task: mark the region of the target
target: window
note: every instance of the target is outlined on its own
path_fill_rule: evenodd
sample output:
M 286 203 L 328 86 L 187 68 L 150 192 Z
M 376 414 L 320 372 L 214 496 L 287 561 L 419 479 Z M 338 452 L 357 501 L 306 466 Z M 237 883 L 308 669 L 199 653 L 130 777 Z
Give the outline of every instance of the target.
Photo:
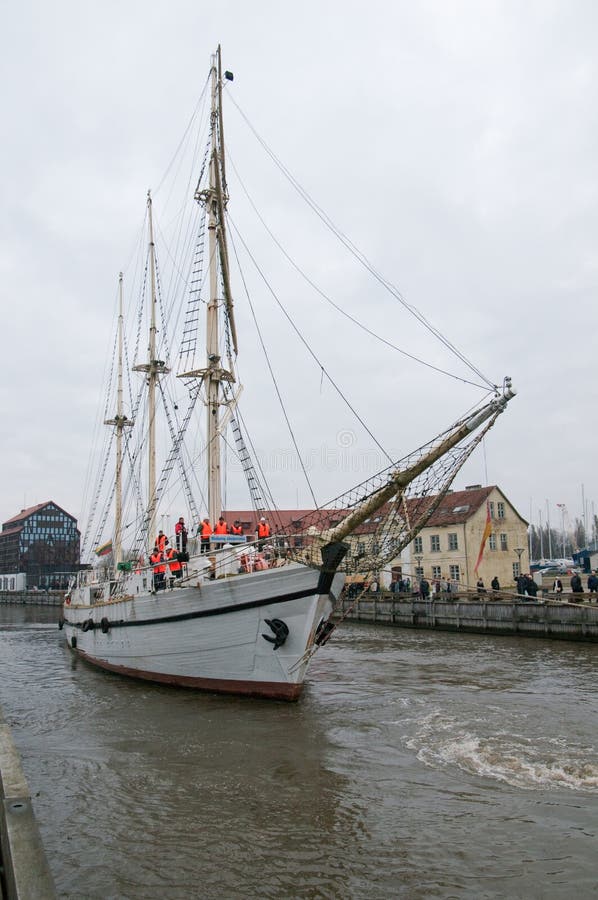
M 504 502 L 498 502 L 497 505 L 497 510 L 498 518 L 500 519 L 504 519 L 505 517 L 505 506 Z
M 357 542 L 356 550 L 356 554 L 359 556 L 363 556 L 365 553 L 365 543 L 363 542 Z
M 520 566 L 519 562 L 514 562 L 512 565 L 513 574 L 513 578 L 516 579 L 519 577 L 520 573 Z
M 450 579 L 455 582 L 460 582 L 460 569 L 459 565 L 450 565 Z
M 492 532 L 489 536 L 489 548 L 492 552 L 496 550 L 496 535 Z
M 448 549 L 454 551 L 458 550 L 458 535 L 455 533 L 448 533 Z
M 416 567 L 415 568 L 415 577 L 418 578 L 422 578 L 424 573 L 423 567 L 418 566 Z
M 430 535 L 430 548 L 431 552 L 440 552 L 440 535 Z
M 439 566 L 432 566 L 432 578 L 435 579 L 440 579 L 441 577 L 441 567 Z
M 500 546 L 501 550 L 505 551 L 508 549 L 507 534 L 505 533 L 501 533 L 500 536 Z
M 414 540 L 414 552 L 417 553 L 422 553 L 423 551 L 423 541 L 422 537 L 416 537 Z
M 493 520 L 495 516 L 494 506 L 494 502 L 490 501 L 488 505 L 489 506 L 490 516 Z

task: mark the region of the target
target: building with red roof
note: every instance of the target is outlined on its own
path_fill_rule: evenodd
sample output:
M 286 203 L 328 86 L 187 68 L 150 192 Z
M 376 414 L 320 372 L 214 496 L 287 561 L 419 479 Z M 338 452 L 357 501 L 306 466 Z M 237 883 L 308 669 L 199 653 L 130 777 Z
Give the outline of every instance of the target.
M 78 570 L 80 561 L 80 533 L 77 527 L 77 520 L 51 500 L 22 510 L 3 523 L 0 535 L 0 574 L 26 573 L 28 587 L 65 588 L 70 574 Z

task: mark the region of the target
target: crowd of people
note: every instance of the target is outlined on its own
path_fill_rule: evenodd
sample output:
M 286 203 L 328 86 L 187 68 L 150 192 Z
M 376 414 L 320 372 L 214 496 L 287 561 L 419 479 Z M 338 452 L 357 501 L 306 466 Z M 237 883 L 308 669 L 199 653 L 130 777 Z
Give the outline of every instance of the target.
M 417 594 L 421 599 L 428 599 L 435 596 L 445 596 L 469 590 L 466 585 L 444 579 L 434 579 L 430 581 L 422 575 L 413 590 L 409 578 L 393 578 L 388 588 L 391 593 Z M 522 573 L 515 580 L 515 593 L 519 596 L 534 600 L 545 590 L 540 587 L 531 573 Z M 570 579 L 569 597 L 574 596 L 576 602 L 580 602 L 585 591 L 581 576 L 575 572 Z M 591 599 L 593 594 L 598 601 L 598 569 L 587 576 L 587 591 Z M 548 593 L 558 595 L 564 593 L 563 580 L 556 576 Z M 491 595 L 495 597 L 502 591 L 498 577 L 494 576 L 490 582 Z M 476 584 L 476 592 L 479 597 L 488 593 L 483 578 L 479 577 Z M 364 589 L 364 584 L 351 582 L 348 589 L 349 596 L 355 595 Z M 379 582 L 373 581 L 369 588 L 370 593 L 380 591 Z M 502 593 L 506 596 L 513 593 L 513 589 L 510 585 Z
M 175 547 L 171 546 L 168 538 L 161 529 L 158 533 L 150 558 L 153 574 L 154 591 L 163 590 L 168 586 L 173 587 L 177 579 L 182 579 L 184 572 L 184 567 L 189 558 L 187 553 L 188 533 L 184 518 L 180 517 L 175 526 Z M 221 539 L 225 536 L 242 536 L 244 532 L 242 524 L 237 518 L 230 527 L 221 515 L 213 528 L 208 517 L 204 517 L 199 525 L 196 533 L 200 539 L 200 553 L 209 553 L 215 537 Z M 256 546 L 259 553 L 263 552 L 265 543 L 273 533 L 266 518 L 261 516 L 255 529 Z

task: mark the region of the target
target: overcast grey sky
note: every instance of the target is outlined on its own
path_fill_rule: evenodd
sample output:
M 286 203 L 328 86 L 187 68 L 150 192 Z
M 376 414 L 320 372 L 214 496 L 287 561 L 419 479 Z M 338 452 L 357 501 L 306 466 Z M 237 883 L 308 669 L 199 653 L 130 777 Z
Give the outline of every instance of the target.
M 108 345 L 112 338 L 117 273 L 128 266 L 143 214 L 146 189 L 158 187 L 205 82 L 211 53 L 221 42 L 225 67 L 235 71 L 234 99 L 301 183 L 383 274 L 495 382 L 510 374 L 519 394 L 456 484 L 497 483 L 526 519 L 549 507 L 553 525 L 561 524 L 556 503 L 565 503 L 571 519 L 582 516 L 582 484 L 589 513 L 598 501 L 596 456 L 598 224 L 597 219 L 598 5 L 578 0 L 535 2 L 314 2 L 199 3 L 194 0 L 94 2 L 32 0 L 4 5 L 0 32 L 3 135 L 0 209 L 3 366 L 0 517 L 4 521 L 25 506 L 51 499 L 78 517 L 82 498 Z M 382 444 L 404 454 L 445 426 L 476 400 L 432 376 L 380 358 L 372 342 L 330 347 L 334 377 L 349 369 L 352 398 L 374 430 L 379 419 Z M 373 293 L 350 261 L 334 261 L 316 248 L 316 269 L 334 298 L 354 314 L 365 309 L 376 330 L 406 336 L 408 347 L 444 365 L 437 347 L 394 321 L 394 309 Z M 357 432 L 345 441 L 343 419 L 334 420 L 329 436 L 318 436 L 326 411 L 316 388 L 317 400 L 306 421 L 311 433 L 304 448 L 349 444 L 366 456 L 372 444 Z M 320 478 L 317 495 L 322 502 L 370 473 L 359 470 L 357 478 Z M 310 226 L 302 220 L 287 238 L 307 269 Z M 226 132 L 233 162 L 240 162 L 246 149 L 237 113 Z M 291 477 L 280 506 L 309 503 Z M 275 222 L 287 208 L 272 197 L 268 211 Z M 249 396 L 252 370 L 246 365 L 242 375 Z M 322 324 L 334 334 L 336 325 L 323 314 Z

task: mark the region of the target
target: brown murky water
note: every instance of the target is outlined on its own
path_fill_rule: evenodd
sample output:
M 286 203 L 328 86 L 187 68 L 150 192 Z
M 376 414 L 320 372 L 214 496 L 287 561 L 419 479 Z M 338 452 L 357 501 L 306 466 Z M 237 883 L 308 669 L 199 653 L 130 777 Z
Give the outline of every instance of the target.
M 349 624 L 315 657 L 304 698 L 294 705 L 203 695 L 121 679 L 75 662 L 55 624 L 56 610 L 0 607 L 0 702 L 20 750 L 46 848 L 62 898 L 393 898 L 550 898 L 594 896 L 597 890 L 596 840 L 598 829 L 598 646 L 537 640 L 421 632 Z

